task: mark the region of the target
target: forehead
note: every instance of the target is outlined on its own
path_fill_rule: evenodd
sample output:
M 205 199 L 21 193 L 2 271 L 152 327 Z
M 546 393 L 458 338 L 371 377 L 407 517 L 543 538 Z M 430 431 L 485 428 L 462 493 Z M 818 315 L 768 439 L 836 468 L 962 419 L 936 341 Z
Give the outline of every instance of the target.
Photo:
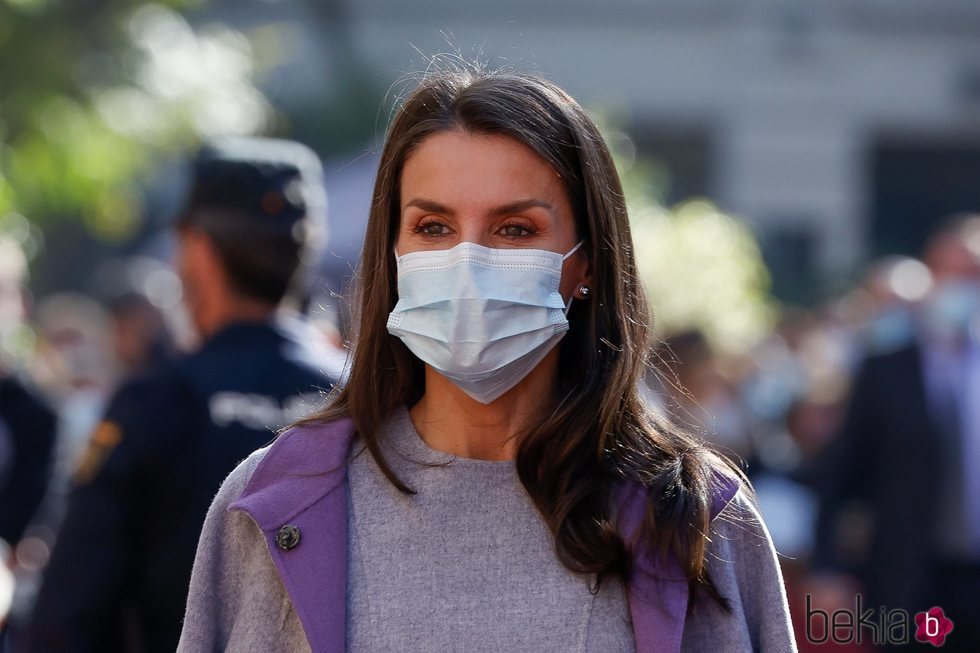
M 560 177 L 547 161 L 529 147 L 509 136 L 467 133 L 459 129 L 435 134 L 424 139 L 407 159 L 403 168 L 401 179 L 402 204 L 416 196 L 442 201 L 472 202 L 536 198 L 567 202 L 565 190 Z

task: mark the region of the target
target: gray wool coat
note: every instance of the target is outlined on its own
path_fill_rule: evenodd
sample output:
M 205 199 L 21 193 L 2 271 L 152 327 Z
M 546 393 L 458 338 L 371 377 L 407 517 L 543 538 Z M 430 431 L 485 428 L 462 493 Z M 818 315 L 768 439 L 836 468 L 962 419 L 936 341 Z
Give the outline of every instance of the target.
M 316 428 L 295 429 L 281 436 L 272 446 L 257 452 L 237 467 L 223 484 L 209 512 L 202 531 L 190 587 L 179 653 L 226 651 L 344 651 L 346 531 L 342 522 L 318 533 L 313 525 L 304 528 L 298 543 L 282 537 L 284 524 L 301 524 L 304 516 L 334 514 L 346 520 L 346 494 L 342 480 L 349 436 L 338 436 L 339 427 L 318 433 Z M 708 572 L 733 609 L 728 613 L 705 596 L 688 611 L 686 583 L 669 579 L 650 583 L 641 594 L 657 594 L 651 606 L 630 595 L 637 649 L 642 653 L 738 653 L 742 652 L 789 653 L 797 651 L 781 574 L 772 541 L 755 505 L 744 489 L 733 487 L 713 521 L 707 555 Z M 310 489 L 332 475 L 338 477 L 324 492 Z M 306 485 L 291 488 L 284 475 Z

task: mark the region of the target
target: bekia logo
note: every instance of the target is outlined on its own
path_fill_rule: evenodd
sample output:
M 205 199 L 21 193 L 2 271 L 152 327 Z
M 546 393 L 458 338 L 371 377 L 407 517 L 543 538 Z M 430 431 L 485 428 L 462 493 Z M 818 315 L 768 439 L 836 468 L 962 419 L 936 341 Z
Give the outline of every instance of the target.
M 920 642 L 927 642 L 936 647 L 942 646 L 945 642 L 946 637 L 953 629 L 953 622 L 945 616 L 941 607 L 933 607 L 926 611 L 915 614 L 915 622 L 917 627 L 915 635 L 916 640 Z
M 810 643 L 819 644 L 830 642 L 843 644 L 871 642 L 875 645 L 895 645 L 908 644 L 913 640 L 939 647 L 944 645 L 947 637 L 954 627 L 952 620 L 947 617 L 941 607 L 935 606 L 926 611 L 916 613 L 911 619 L 908 611 L 900 609 L 889 609 L 883 606 L 876 609 L 864 607 L 862 594 L 856 595 L 854 609 L 838 609 L 831 613 L 811 607 L 811 594 L 806 596 L 806 638 Z M 916 629 L 912 633 L 913 622 Z

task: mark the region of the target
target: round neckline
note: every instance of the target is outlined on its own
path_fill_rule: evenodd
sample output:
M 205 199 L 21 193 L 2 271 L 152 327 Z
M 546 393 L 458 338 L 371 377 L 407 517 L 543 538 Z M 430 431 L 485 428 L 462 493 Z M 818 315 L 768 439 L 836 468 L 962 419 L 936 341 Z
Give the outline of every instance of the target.
M 403 405 L 394 411 L 388 431 L 391 437 L 391 444 L 397 452 L 411 460 L 427 464 L 465 468 L 493 469 L 512 470 L 515 466 L 515 460 L 491 460 L 462 457 L 432 448 L 422 437 L 415 426 L 407 407 Z

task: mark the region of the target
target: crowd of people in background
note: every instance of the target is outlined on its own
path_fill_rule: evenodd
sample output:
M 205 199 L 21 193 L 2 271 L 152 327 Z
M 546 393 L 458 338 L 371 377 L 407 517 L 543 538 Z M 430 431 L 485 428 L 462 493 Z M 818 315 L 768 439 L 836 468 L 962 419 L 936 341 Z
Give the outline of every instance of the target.
M 979 380 L 980 216 L 964 216 L 943 225 L 924 247 L 921 259 L 892 256 L 873 262 L 856 286 L 813 308 L 786 307 L 777 328 L 750 350 L 736 356 L 717 354 L 699 331 L 666 334 L 656 351 L 649 378 L 650 400 L 745 464 L 781 558 L 802 651 L 807 649 L 804 596 L 827 610 L 852 603 L 855 592 L 865 593 L 870 604 L 922 610 L 934 604 L 972 610 L 973 619 L 955 623 L 963 634 L 980 624 L 980 506 L 980 458 L 973 431 L 980 428 L 980 414 L 971 414 L 967 397 Z M 0 240 L 0 479 L 0 536 L 5 542 L 6 573 L 0 589 L 0 608 L 9 635 L 28 624 L 76 475 L 86 466 L 86 450 L 117 388 L 134 377 L 167 365 L 177 356 L 185 335 L 173 332 L 175 320 L 139 291 L 99 298 L 67 293 L 29 299 L 26 261 L 14 241 Z M 323 339 L 336 342 L 343 326 L 320 319 Z M 72 592 L 78 588 L 55 588 L 47 591 Z
M 950 650 L 976 650 L 980 620 L 980 500 L 976 402 L 980 379 L 980 321 L 980 215 L 961 215 L 942 223 L 924 246 L 921 259 L 892 256 L 873 262 L 853 289 L 813 309 L 786 309 L 778 327 L 753 349 L 737 357 L 716 356 L 698 332 L 675 334 L 663 341 L 657 361 L 662 369 L 659 385 L 665 406 L 747 466 L 783 565 L 801 651 L 820 650 L 830 637 L 826 622 L 808 622 L 807 601 L 830 614 L 837 609 L 854 611 L 858 593 L 866 607 L 917 611 L 938 605 L 961 616 L 947 645 Z M 862 643 L 850 642 L 854 650 L 876 650 L 869 632 Z

